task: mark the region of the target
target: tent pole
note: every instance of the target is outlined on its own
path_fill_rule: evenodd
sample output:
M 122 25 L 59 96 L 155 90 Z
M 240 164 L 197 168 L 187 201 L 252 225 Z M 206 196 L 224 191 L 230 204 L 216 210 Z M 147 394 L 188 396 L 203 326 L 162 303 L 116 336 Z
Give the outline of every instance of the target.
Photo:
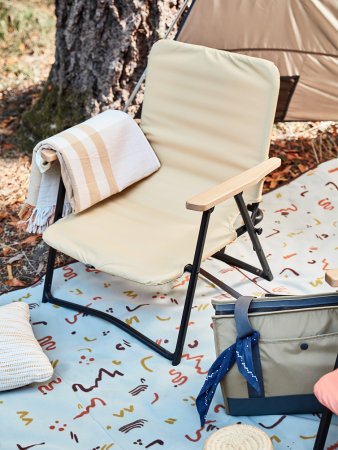
M 146 69 L 145 69 L 127 101 L 123 110 L 123 112 L 126 112 L 133 101 L 136 95 L 145 79 L 146 73 Z M 166 39 L 172 31 L 174 27 L 184 12 L 190 0 L 185 0 L 174 20 L 173 20 L 164 36 L 164 39 Z

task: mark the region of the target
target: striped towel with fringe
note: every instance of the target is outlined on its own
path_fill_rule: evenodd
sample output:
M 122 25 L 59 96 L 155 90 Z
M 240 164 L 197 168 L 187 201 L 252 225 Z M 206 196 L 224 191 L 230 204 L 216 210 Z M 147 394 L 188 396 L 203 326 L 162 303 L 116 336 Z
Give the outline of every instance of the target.
M 54 214 L 59 181 L 61 174 L 66 190 L 66 196 L 63 214 L 76 213 L 80 212 L 155 172 L 160 166 L 158 159 L 141 130 L 131 117 L 124 112 L 113 110 L 108 110 L 80 124 L 38 143 L 34 148 L 33 153 L 29 187 L 27 199 L 20 212 L 20 218 L 27 223 L 27 231 L 33 233 L 42 233 L 52 223 Z M 57 160 L 51 163 L 44 161 L 40 153 L 47 148 L 56 152 Z

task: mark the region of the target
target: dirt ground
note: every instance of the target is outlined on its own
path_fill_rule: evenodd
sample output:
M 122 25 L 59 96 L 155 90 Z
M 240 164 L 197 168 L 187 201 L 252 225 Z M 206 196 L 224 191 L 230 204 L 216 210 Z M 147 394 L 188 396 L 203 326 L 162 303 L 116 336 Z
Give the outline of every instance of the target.
M 44 274 L 47 255 L 47 248 L 41 239 L 41 235 L 31 235 L 25 232 L 18 217 L 18 212 L 26 198 L 29 178 L 31 155 L 23 153 L 15 144 L 15 133 L 19 126 L 22 113 L 27 110 L 40 95 L 42 87 L 41 83 L 32 85 L 24 83 L 25 87 L 14 87 L 0 93 L 0 128 L 1 132 L 0 143 L 0 267 L 0 293 L 33 284 Z M 57 265 L 63 265 L 71 260 L 60 254 L 57 261 Z M 47 76 L 49 68 L 45 71 Z
M 15 135 L 19 127 L 22 114 L 29 109 L 40 96 L 44 82 L 47 78 L 53 59 L 54 47 L 53 42 L 54 34 L 52 21 L 53 13 L 52 1 L 45 0 L 45 8 L 42 13 L 40 35 L 17 36 L 17 47 L 13 38 L 13 48 L 9 49 L 0 43 L 0 66 L 4 68 L 0 78 L 0 293 L 31 285 L 38 281 L 45 274 L 48 249 L 39 235 L 26 234 L 18 217 L 18 212 L 25 199 L 28 185 L 31 155 L 23 153 L 15 144 Z M 314 167 L 319 163 L 338 156 L 338 124 L 331 122 L 310 122 L 300 123 L 279 123 L 274 126 L 270 154 L 282 158 L 282 166 L 266 179 L 264 193 L 288 182 Z M 60 254 L 57 259 L 57 266 L 68 264 L 71 260 Z M 20 20 L 26 20 L 23 12 Z M 39 8 L 37 14 L 42 12 Z

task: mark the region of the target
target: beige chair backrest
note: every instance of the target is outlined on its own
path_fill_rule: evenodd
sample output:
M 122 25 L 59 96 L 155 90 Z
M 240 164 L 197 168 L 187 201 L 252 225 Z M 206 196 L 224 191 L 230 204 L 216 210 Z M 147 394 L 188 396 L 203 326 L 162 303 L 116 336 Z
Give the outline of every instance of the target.
M 172 167 L 183 172 L 192 173 L 210 180 L 210 185 L 219 183 L 259 163 L 267 157 L 279 85 L 279 72 L 271 62 L 189 44 L 183 45 L 175 41 L 161 40 L 154 45 L 149 57 L 144 100 L 141 121 L 141 127 L 163 165 Z M 247 201 L 260 201 L 261 195 L 261 183 L 246 196 Z

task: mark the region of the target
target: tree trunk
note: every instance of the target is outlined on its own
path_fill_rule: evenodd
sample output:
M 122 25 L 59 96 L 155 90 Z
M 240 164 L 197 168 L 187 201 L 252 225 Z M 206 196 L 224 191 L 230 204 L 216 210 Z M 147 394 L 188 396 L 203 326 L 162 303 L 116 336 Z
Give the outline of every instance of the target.
M 183 0 L 56 0 L 56 47 L 55 60 L 41 98 L 30 112 L 24 115 L 19 136 L 21 146 L 30 148 L 38 141 L 84 120 L 92 115 L 111 107 L 119 109 L 123 107 L 131 91 L 145 68 L 147 55 L 153 43 L 164 35 L 166 27 L 174 17 Z

